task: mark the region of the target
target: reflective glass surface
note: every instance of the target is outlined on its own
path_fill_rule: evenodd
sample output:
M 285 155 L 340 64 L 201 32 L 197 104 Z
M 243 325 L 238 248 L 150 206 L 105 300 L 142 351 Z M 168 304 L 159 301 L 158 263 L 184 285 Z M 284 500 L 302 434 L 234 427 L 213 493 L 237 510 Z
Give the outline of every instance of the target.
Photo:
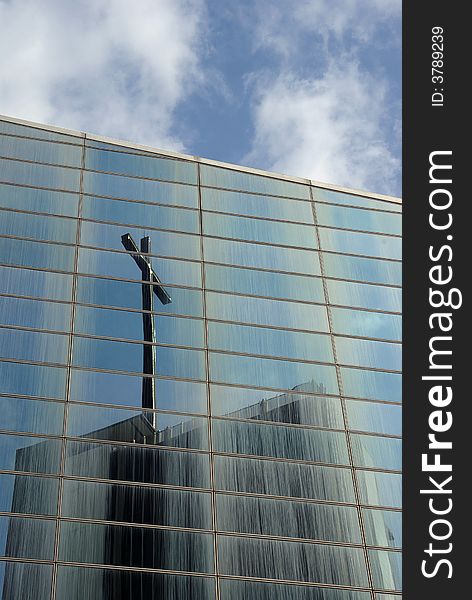
M 389 470 L 401 470 L 402 458 L 401 454 L 402 446 L 400 439 L 390 438 L 370 435 L 354 434 L 350 434 L 351 443 L 354 463 L 356 466 L 378 468 Z
M 9 474 L 0 474 L 0 511 L 7 512 L 53 516 L 57 513 L 59 481 L 57 478 Z
M 77 144 L 82 144 L 83 135 L 67 135 L 67 134 L 40 128 L 29 125 L 0 120 L 0 132 L 2 133 L 55 141 L 65 141 Z
M 369 198 L 364 196 L 356 195 L 318 187 L 313 187 L 313 193 L 315 201 L 324 202 L 335 204 L 348 205 L 371 208 L 381 210 L 399 212 L 402 210 L 401 204 Z
M 58 303 L 0 296 L 0 324 L 5 325 L 12 325 L 35 328 L 40 328 L 62 331 L 66 331 L 70 328 L 71 312 L 71 305 Z
M 401 407 L 385 404 L 347 400 L 346 402 L 347 420 L 351 429 L 369 432 L 396 435 L 401 435 L 402 431 L 402 422 Z
M 15 435 L 0 434 L 0 469 L 21 471 L 37 473 L 54 473 L 58 471 L 60 463 L 60 459 L 61 443 L 59 439 L 34 437 Z
M 329 226 L 348 229 L 381 233 L 401 235 L 401 215 L 384 212 L 369 210 L 364 210 L 318 203 L 316 205 L 316 211 L 318 222 L 321 226 Z
M 334 332 L 348 335 L 369 337 L 397 341 L 401 341 L 402 337 L 402 320 L 400 315 L 394 315 L 367 311 L 363 311 L 332 307 L 331 312 Z
M 50 166 L 32 163 L 25 163 L 12 160 L 0 159 L 0 181 L 50 188 L 68 191 L 79 191 L 80 173 L 78 169 Z
M 71 246 L 64 246 L 25 240 L 4 238 L 0 237 L 0 262 L 4 264 L 67 271 L 73 271 L 75 249 Z
M 372 569 L 373 583 L 374 587 L 382 589 L 402 590 L 402 568 L 401 553 L 397 552 L 377 550 L 368 550 L 369 561 Z
M 0 587 L 3 591 L 3 599 L 18 597 L 24 600 L 49 600 L 52 580 L 52 565 L 42 564 L 37 564 L 30 562 L 26 563 L 9 561 L 0 561 Z
M 359 256 L 351 256 L 325 252 L 323 254 L 324 268 L 327 276 L 337 278 L 374 283 L 379 283 L 391 285 L 401 285 L 402 281 L 402 275 L 401 262 L 367 258 Z
M 402 366 L 401 354 L 402 348 L 400 344 L 358 339 L 336 336 L 335 341 L 338 359 L 341 364 L 352 365 L 362 367 L 401 371 Z
M 14 267 L 0 267 L 0 293 L 16 295 L 17 296 L 28 296 L 60 300 L 70 301 L 72 296 L 72 276 L 64 274 L 13 268 Z
M 11 359 L 18 359 L 45 362 L 47 361 L 65 364 L 67 360 L 68 345 L 69 341 L 68 336 L 14 329 L 0 328 L 0 357 Z
M 82 147 L 77 145 L 58 143 L 43 140 L 25 139 L 20 137 L 6 136 L 1 135 L 0 139 L 1 155 L 6 157 L 35 162 L 44 163 L 59 164 L 74 167 L 80 167 L 82 155 Z
M 400 374 L 377 371 L 369 371 L 342 367 L 341 371 L 344 388 L 346 396 L 359 397 L 369 399 L 374 399 L 400 403 L 402 398 L 401 381 L 401 376 Z
M 60 399 L 64 398 L 66 381 L 66 368 L 49 367 L 37 365 L 32 365 L 10 362 L 0 362 L 0 370 L 2 377 L 0 377 L 0 393 L 26 395 L 56 398 Z
M 78 194 L 52 191 L 6 184 L 0 184 L 0 206 L 3 208 L 8 208 L 16 210 L 23 210 L 51 214 L 63 215 L 67 216 L 76 217 L 78 213 Z
M 255 581 L 222 579 L 220 582 L 220 592 L 222 600 L 232 600 L 236 598 L 243 600 L 370 600 L 370 593 L 364 592 L 323 587 L 292 585 L 286 585 L 278 583 L 270 583 Z
M 319 227 L 320 238 L 320 242 L 322 250 L 328 250 L 368 256 L 396 259 L 401 259 L 401 239 L 397 237 L 386 236 L 324 228 L 325 227 Z
M 35 559 L 52 560 L 54 550 L 55 520 L 36 519 L 17 517 L 0 516 L 0 555 L 11 558 L 28 558 Z
M 62 431 L 64 414 L 64 403 L 45 401 L 15 397 L 6 397 L 0 396 L 0 429 L 22 432 L 43 434 L 50 435 L 61 435 Z
M 402 513 L 395 511 L 387 511 L 375 509 L 362 509 L 362 514 L 366 535 L 366 541 L 368 545 L 398 548 L 402 548 Z
M 369 284 L 361 284 L 343 281 L 332 280 L 328 279 L 326 283 L 331 304 L 336 304 L 376 310 L 395 311 L 399 312 L 402 308 L 402 296 L 401 289 L 384 286 L 377 286 Z
M 68 243 L 75 243 L 77 232 L 77 222 L 75 219 L 47 216 L 17 212 L 9 210 L 0 210 L 0 234 L 49 241 L 54 241 Z
M 359 487 L 361 503 L 376 506 L 381 506 L 397 508 L 401 507 L 402 498 L 401 483 L 402 479 L 400 474 L 357 470 L 356 475 Z

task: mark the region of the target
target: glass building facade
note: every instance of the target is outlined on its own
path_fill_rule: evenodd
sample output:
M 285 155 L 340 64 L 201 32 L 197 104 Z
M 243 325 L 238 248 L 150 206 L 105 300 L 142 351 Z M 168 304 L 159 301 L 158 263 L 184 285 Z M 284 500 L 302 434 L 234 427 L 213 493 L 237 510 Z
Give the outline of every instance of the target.
M 0 122 L 0 599 L 5 600 L 188 600 L 399 600 L 401 592 L 401 207 L 399 200 L 318 186 L 309 181 L 253 172 L 245 169 L 5 119 Z

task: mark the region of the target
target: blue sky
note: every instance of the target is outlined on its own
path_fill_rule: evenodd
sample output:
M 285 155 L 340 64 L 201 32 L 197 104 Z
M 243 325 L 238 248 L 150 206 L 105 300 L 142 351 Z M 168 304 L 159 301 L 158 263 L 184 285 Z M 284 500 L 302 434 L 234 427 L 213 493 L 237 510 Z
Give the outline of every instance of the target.
M 0 113 L 220 160 L 393 195 L 401 195 L 401 0 L 135 0 L 0 0 L 0 53 Z

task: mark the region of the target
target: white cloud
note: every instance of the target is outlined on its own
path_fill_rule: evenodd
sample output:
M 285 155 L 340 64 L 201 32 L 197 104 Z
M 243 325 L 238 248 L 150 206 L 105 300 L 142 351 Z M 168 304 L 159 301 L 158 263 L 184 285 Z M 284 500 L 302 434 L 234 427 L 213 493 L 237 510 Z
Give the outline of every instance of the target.
M 204 27 L 204 0 L 137 0 L 132 3 L 126 0 L 41 0 L 0 0 L 0 22 L 3 30 L 0 39 L 0 113 L 18 117 L 140 142 L 166 148 L 183 149 L 184 144 L 178 137 L 175 110 L 181 101 L 203 81 L 199 58 Z

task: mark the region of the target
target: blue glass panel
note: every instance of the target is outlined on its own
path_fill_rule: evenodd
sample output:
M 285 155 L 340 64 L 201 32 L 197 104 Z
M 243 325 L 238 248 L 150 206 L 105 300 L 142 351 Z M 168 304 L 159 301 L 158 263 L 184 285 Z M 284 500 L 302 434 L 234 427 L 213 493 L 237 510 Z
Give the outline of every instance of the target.
M 69 191 L 79 191 L 80 171 L 76 169 L 42 165 L 33 163 L 25 163 L 12 160 L 0 159 L 0 181 L 57 189 Z
M 402 476 L 399 474 L 356 470 L 356 476 L 359 487 L 360 497 L 361 503 L 376 506 L 400 508 L 402 504 Z
M 326 204 L 317 203 L 316 208 L 318 223 L 323 226 L 329 226 L 350 229 L 382 233 L 401 235 L 402 231 L 402 226 L 401 215 L 377 211 L 356 209 L 354 208 L 335 206 Z
M 402 267 L 401 262 L 374 259 L 323 252 L 323 260 L 325 271 L 328 277 L 342 278 L 350 280 L 371 282 L 372 283 L 381 283 L 389 285 L 402 285 Z
M 64 399 L 66 380 L 66 369 L 62 368 L 7 362 L 0 362 L 0 392 L 6 394 L 13 394 L 57 398 Z
M 39 473 L 57 473 L 60 465 L 61 443 L 59 439 L 9 435 L 5 434 L 0 434 L 0 469 Z
M 343 364 L 391 370 L 401 370 L 402 366 L 401 353 L 402 349 L 401 344 L 397 344 L 358 339 L 347 338 L 336 336 L 335 339 L 336 349 L 339 362 Z
M 402 212 L 402 205 L 398 203 L 374 199 L 363 196 L 346 193 L 317 187 L 313 187 L 313 194 L 316 201 L 345 205 L 349 205 L 397 212 Z
M 383 400 L 400 403 L 402 398 L 401 379 L 401 375 L 399 374 L 374 371 L 367 371 L 359 369 L 351 369 L 341 367 L 341 371 L 344 389 L 346 396 Z
M 15 431 L 54 435 L 61 435 L 63 426 L 64 410 L 64 403 L 27 399 L 15 397 L 0 397 L 0 429 L 10 430 Z
M 55 520 L 34 519 L 19 517 L 14 517 L 0 516 L 0 555 L 13 558 L 27 558 L 48 560 L 52 560 L 54 552 L 55 524 Z
M 362 431 L 397 435 L 401 435 L 402 431 L 402 407 L 389 404 L 382 404 L 378 403 L 347 400 L 346 405 L 348 422 L 351 429 Z
M 53 516 L 57 513 L 59 478 L 7 474 L 0 474 L 0 511 L 7 512 Z
M 61 331 L 68 331 L 70 327 L 71 315 L 71 304 L 54 303 L 44 301 L 5 297 L 0 297 L 0 323 L 6 325 L 16 325 L 27 327 L 49 329 Z
M 75 219 L 20 213 L 8 210 L 0 210 L 0 234 L 50 241 L 54 241 L 68 243 L 75 243 L 77 232 L 77 222 Z
M 4 184 L 0 184 L 0 206 L 17 210 L 24 210 L 75 217 L 77 216 L 78 208 L 78 194 L 74 194 L 63 192 L 48 191 L 39 189 Z
M 83 140 L 81 135 L 70 135 L 36 127 L 32 125 L 23 125 L 7 121 L 0 120 L 0 132 L 2 133 L 48 140 L 57 141 L 64 141 L 81 145 Z
M 354 464 L 361 467 L 378 468 L 389 470 L 401 470 L 402 466 L 402 443 L 401 439 L 392 438 L 369 435 L 355 434 L 351 433 L 350 435 Z
M 401 341 L 402 337 L 402 316 L 365 311 L 354 310 L 332 307 L 331 311 L 333 330 L 336 333 L 356 336 L 369 337 L 397 341 Z
M 402 548 L 402 513 L 395 511 L 387 511 L 375 509 L 362 509 L 362 513 L 366 535 L 366 541 L 368 545 L 385 547 Z
M 5 238 L 0 238 L 0 262 L 6 264 L 31 267 L 44 268 L 56 270 L 72 271 L 74 266 L 74 260 L 75 248 L 71 246 L 61 246 L 52 244 Z
M 402 556 L 400 552 L 373 550 L 368 550 L 369 561 L 371 566 L 374 587 L 382 589 L 402 590 Z
M 401 312 L 402 308 L 402 290 L 397 288 L 367 284 L 362 284 L 326 279 L 330 301 L 333 304 L 345 305 L 362 308 L 367 308 L 380 310 Z
M 386 236 L 324 228 L 325 227 L 319 227 L 320 241 L 321 249 L 337 252 L 343 252 L 361 255 L 384 258 L 398 259 L 402 259 L 402 248 L 401 239 L 396 237 Z
M 81 167 L 82 150 L 81 146 L 64 143 L 56 143 L 45 140 L 23 139 L 25 138 L 0 135 L 1 156 L 6 157 L 35 162 L 56 164 L 74 167 Z
M 45 362 L 60 363 L 66 364 L 67 360 L 68 347 L 69 339 L 67 335 L 59 335 L 39 332 L 35 332 L 4 328 L 0 328 L 0 357 L 11 359 L 18 359 Z

